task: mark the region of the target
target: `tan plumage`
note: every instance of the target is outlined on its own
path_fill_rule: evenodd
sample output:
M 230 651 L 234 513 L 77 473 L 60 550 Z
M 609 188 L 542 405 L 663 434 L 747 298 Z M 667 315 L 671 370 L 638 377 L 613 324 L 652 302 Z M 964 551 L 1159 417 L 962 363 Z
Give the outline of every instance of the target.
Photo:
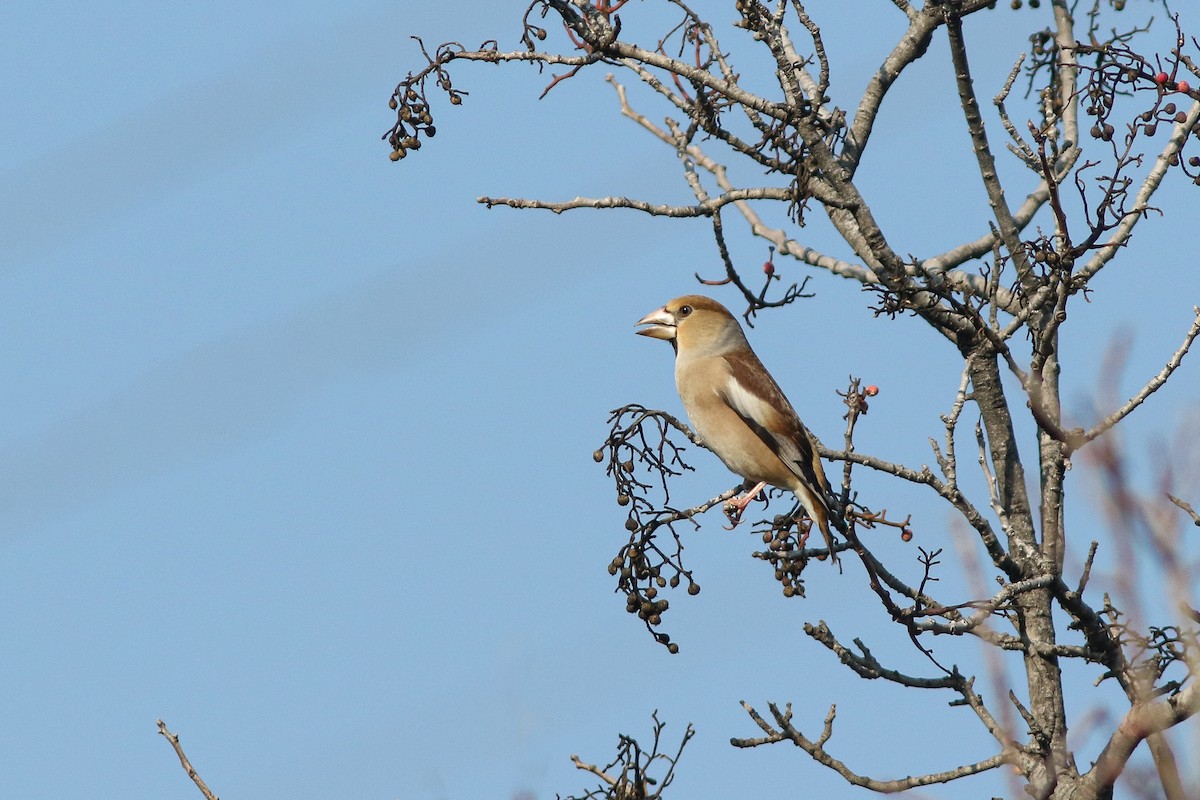
M 782 391 L 752 350 L 739 323 L 719 302 L 699 294 L 676 298 L 637 322 L 647 327 L 637 333 L 671 342 L 676 352 L 675 382 L 686 412 L 700 439 L 736 474 L 759 485 L 735 502 L 738 515 L 767 483 L 793 492 L 819 527 L 836 562 L 833 538 L 829 529 L 830 489 L 812 438 Z

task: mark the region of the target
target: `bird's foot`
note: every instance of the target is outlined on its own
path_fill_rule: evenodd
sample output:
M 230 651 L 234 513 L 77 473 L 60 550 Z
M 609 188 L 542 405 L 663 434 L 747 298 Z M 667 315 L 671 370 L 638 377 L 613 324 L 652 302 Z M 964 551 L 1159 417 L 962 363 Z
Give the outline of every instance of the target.
M 723 512 L 731 524 L 724 526 L 726 530 L 733 530 L 741 521 L 742 515 L 745 509 L 763 490 L 766 482 L 759 482 L 741 497 L 727 501 L 723 507 Z
M 811 524 L 806 526 L 801 522 L 798 521 L 798 549 L 802 550 L 806 547 L 811 531 Z

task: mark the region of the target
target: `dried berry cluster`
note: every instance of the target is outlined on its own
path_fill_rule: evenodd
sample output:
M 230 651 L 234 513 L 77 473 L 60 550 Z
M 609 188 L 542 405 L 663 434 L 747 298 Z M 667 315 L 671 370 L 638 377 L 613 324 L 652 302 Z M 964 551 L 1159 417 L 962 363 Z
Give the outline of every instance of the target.
M 804 528 L 793 528 L 793 519 L 785 515 L 779 515 L 774 518 L 771 527 L 761 532 L 762 540 L 767 547 L 767 551 L 753 554 L 758 558 L 768 562 L 774 567 L 774 578 L 782 584 L 784 597 L 805 596 L 804 584 L 802 574 L 809 560 L 803 549 L 803 543 L 807 536 Z M 823 554 L 816 557 L 823 562 L 828 556 Z
M 384 136 L 393 149 L 389 156 L 393 162 L 403 159 L 408 152 L 420 149 L 421 145 L 420 137 L 433 138 L 436 134 L 430 104 L 426 95 L 426 82 L 433 75 L 437 87 L 446 93 L 452 105 L 460 105 L 468 93 L 454 88 L 449 73 L 444 67 L 457 53 L 463 51 L 462 45 L 452 42 L 439 45 L 435 56 L 431 57 L 419 37 L 413 37 L 418 43 L 428 62 L 427 67 L 416 73 L 411 73 L 397 86 L 389 100 L 389 107 L 397 113 L 397 121 Z
M 389 133 L 387 139 L 393 148 L 389 158 L 394 161 L 404 158 L 409 151 L 417 150 L 421 147 L 420 134 L 432 139 L 436 133 L 429 107 L 417 90 L 410 86 L 404 87 L 403 84 L 389 102 L 389 107 L 399 112 L 396 125 Z
M 678 588 L 683 580 L 687 580 L 687 590 L 690 595 L 698 594 L 701 586 L 693 580 L 689 572 L 679 570 L 673 561 L 649 541 L 651 556 L 647 558 L 642 541 L 630 541 L 617 555 L 609 565 L 609 573 L 618 576 L 618 590 L 626 593 L 626 612 L 637 615 L 646 625 L 656 640 L 667 647 L 671 653 L 677 653 L 679 648 L 665 632 L 653 630 L 662 623 L 662 615 L 669 607 L 669 600 L 659 597 L 659 590 L 667 587 Z M 663 567 L 674 573 L 669 578 L 663 577 Z
M 1144 56 L 1130 48 L 1129 42 L 1147 28 L 1137 28 L 1125 33 L 1113 32 L 1107 41 L 1101 42 L 1094 40 L 1088 44 L 1078 43 L 1075 48 L 1078 55 L 1095 58 L 1081 59 L 1080 67 L 1087 75 L 1084 112 L 1096 120 L 1089 131 L 1092 138 L 1111 142 L 1119 131 L 1124 131 L 1123 144 L 1130 147 L 1138 136 L 1154 137 L 1158 132 L 1160 122 L 1170 126 L 1186 122 L 1187 114 L 1176 105 L 1177 98 L 1200 99 L 1200 95 L 1186 78 L 1187 69 L 1194 66 L 1184 53 L 1185 39 L 1179 26 L 1178 17 L 1174 17 L 1176 45 L 1167 55 Z M 1124 112 L 1114 116 L 1120 98 L 1140 98 L 1149 105 L 1134 113 Z M 1172 160 L 1172 167 L 1180 163 L 1177 157 Z
M 1116 130 L 1110 120 L 1118 95 L 1130 95 L 1135 92 L 1150 90 L 1151 106 L 1136 116 L 1134 123 L 1126 127 L 1129 140 L 1139 134 L 1149 137 L 1156 136 L 1159 123 L 1173 124 L 1186 122 L 1187 115 L 1168 97 L 1175 93 L 1189 94 L 1192 90 L 1187 80 L 1173 80 L 1168 73 L 1160 70 L 1153 73 L 1141 58 L 1130 53 L 1111 48 L 1106 52 L 1114 57 L 1102 62 L 1093 72 L 1086 88 L 1087 104 L 1084 108 L 1086 114 L 1096 119 L 1090 130 L 1091 137 L 1105 141 L 1112 141 Z
M 671 441 L 668 434 L 672 427 L 687 434 L 687 428 L 666 413 L 632 404 L 613 411 L 609 421 L 612 427 L 604 445 L 592 454 L 597 463 L 607 462 L 606 473 L 615 482 L 617 504 L 628 509 L 625 526 L 630 538 L 609 564 L 609 573 L 617 578 L 617 591 L 626 595 L 626 610 L 640 618 L 657 641 L 674 653 L 679 649 L 665 632 L 656 630 L 670 602 L 659 596 L 660 590 L 686 585 L 689 594 L 696 595 L 700 588 L 682 562 L 683 545 L 674 525 L 690 519 L 690 513 L 670 508 L 666 479 L 693 469 L 681 459 L 683 449 Z M 658 489 L 663 492 L 661 503 L 650 499 L 649 493 Z M 644 480 L 638 476 L 639 465 L 649 479 Z
M 528 51 L 535 52 L 538 47 L 536 43 L 544 41 L 547 37 L 547 29 L 530 21 L 531 14 L 537 9 L 544 20 L 550 9 L 545 4 L 533 3 L 526 10 L 522 19 L 523 30 L 521 40 Z

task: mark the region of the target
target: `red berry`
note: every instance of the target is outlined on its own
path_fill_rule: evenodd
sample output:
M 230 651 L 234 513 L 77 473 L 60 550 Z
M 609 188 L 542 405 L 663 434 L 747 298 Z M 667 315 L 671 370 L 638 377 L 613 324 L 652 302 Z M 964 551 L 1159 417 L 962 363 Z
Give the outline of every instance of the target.
M 1164 72 L 1158 72 L 1154 77 L 1155 82 L 1161 85 L 1165 84 L 1169 80 L 1169 76 Z
M 869 385 L 865 390 L 865 394 L 868 396 L 876 396 L 879 392 L 879 388 L 875 385 Z
M 775 267 L 772 261 L 766 261 L 762 268 L 765 275 L 770 276 L 774 274 Z
M 913 536 L 911 531 L 907 529 L 904 529 L 901 534 L 902 541 L 907 542 L 912 540 Z
M 1177 90 L 1182 93 L 1188 93 L 1191 88 L 1189 83 L 1185 80 L 1182 80 L 1177 83 Z

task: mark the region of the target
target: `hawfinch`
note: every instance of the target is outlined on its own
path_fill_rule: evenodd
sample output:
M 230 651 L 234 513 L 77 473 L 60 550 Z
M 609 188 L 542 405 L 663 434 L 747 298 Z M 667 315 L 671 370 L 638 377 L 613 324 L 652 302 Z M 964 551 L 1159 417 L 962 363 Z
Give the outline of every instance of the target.
M 724 306 L 709 297 L 692 295 L 677 298 L 640 319 L 638 334 L 671 342 L 676 354 L 675 381 L 687 416 L 704 444 L 717 455 L 732 472 L 758 485 L 734 502 L 734 521 L 767 484 L 792 491 L 822 532 L 833 560 L 837 560 L 829 525 L 830 488 L 811 437 L 782 391 L 752 350 L 739 323 Z

